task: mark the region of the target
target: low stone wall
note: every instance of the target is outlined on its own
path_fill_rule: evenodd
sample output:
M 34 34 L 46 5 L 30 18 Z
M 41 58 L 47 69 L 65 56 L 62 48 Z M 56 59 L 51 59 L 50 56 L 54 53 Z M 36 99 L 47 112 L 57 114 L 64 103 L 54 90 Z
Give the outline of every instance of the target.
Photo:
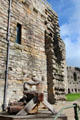
M 35 119 L 42 120 L 44 119 L 49 120 L 53 120 L 55 117 L 55 115 L 54 115 L 48 111 L 46 110 L 42 111 L 39 111 L 39 113 L 32 115 L 22 116 L 18 116 L 4 115 L 0 115 L 0 120 L 5 120 L 3 119 L 8 120 L 27 120 L 25 119 L 30 120 L 37 120 Z M 63 115 L 59 116 L 57 120 L 67 120 L 67 116 L 62 114 Z

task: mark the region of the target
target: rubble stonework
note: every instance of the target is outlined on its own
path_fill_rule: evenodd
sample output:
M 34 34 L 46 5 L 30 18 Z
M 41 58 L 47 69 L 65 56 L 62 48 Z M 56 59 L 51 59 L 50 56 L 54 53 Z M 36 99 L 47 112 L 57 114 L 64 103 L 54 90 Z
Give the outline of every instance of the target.
M 67 67 L 67 80 L 68 84 L 67 82 L 68 86 L 68 91 L 67 89 L 68 93 L 80 93 L 80 68 L 74 67 Z
M 16 100 L 20 98 L 23 94 L 23 84 L 26 80 L 27 82 L 27 77 L 32 77 L 32 75 L 34 75 L 41 80 L 43 76 L 45 81 L 44 85 L 45 89 L 44 93 L 47 95 L 48 93 L 48 99 L 50 103 L 54 103 L 56 98 L 57 99 L 64 99 L 65 91 L 65 73 L 64 71 L 66 67 L 65 58 L 65 46 L 61 38 L 60 39 L 59 29 L 58 18 L 56 13 L 46 4 L 40 0 L 13 0 L 12 3 L 11 13 L 10 34 L 10 43 L 9 64 L 8 83 L 7 98 L 7 102 Z M 0 0 L 0 107 L 3 103 L 4 88 L 5 76 L 5 71 L 7 47 L 6 35 L 7 33 L 8 10 L 9 6 L 8 0 Z M 17 24 L 18 22 L 21 26 L 21 44 L 17 44 L 16 42 L 17 30 Z

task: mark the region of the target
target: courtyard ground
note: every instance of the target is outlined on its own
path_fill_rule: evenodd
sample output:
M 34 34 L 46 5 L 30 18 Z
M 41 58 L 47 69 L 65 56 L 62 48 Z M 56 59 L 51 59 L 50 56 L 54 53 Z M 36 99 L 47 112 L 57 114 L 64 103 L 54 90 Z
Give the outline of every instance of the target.
M 77 100 L 72 102 L 68 101 L 64 101 L 58 102 L 54 105 L 54 107 L 57 112 L 62 108 L 66 106 L 69 106 L 74 104 L 72 103 L 77 103 L 80 107 L 80 99 Z M 62 113 L 68 116 L 68 120 L 75 120 L 74 117 L 74 109 L 73 108 L 69 108 L 69 109 L 64 110 Z M 79 120 L 80 118 L 80 113 L 79 115 Z

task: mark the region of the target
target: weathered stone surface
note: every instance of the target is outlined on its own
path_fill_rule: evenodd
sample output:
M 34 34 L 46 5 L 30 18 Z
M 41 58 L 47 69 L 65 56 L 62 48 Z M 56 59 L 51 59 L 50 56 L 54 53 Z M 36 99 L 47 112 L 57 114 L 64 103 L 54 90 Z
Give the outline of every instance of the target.
M 11 13 L 10 34 L 10 48 L 9 63 L 8 84 L 7 103 L 10 101 L 13 101 L 20 98 L 22 96 L 23 92 L 23 83 L 28 80 L 25 78 L 33 76 L 35 74 L 37 78 L 42 79 L 42 76 L 44 76 L 45 82 L 45 91 L 44 91 L 47 97 L 47 89 L 48 91 L 48 98 L 51 103 L 53 103 L 55 99 L 59 99 L 64 98 L 65 91 L 61 90 L 61 88 L 65 89 L 64 82 L 65 76 L 64 72 L 66 64 L 65 63 L 65 46 L 59 35 L 59 29 L 58 18 L 56 13 L 50 9 L 50 7 L 40 0 L 13 0 L 12 4 Z M 6 39 L 7 29 L 8 13 L 8 9 L 9 5 L 8 0 L 0 0 L 0 109 L 3 102 L 3 95 L 5 76 L 5 72 L 7 43 Z M 17 44 L 16 42 L 16 38 L 17 32 L 16 33 L 17 23 L 21 24 L 22 27 L 21 44 Z M 60 96 L 56 94 L 57 93 L 61 94 L 60 95 Z M 58 87 L 58 90 L 54 88 Z
M 80 68 L 74 67 L 69 67 L 68 65 L 67 70 L 67 91 L 66 89 L 67 93 L 80 93 Z
M 37 120 L 35 119 L 42 120 L 44 119 L 49 120 L 53 120 L 55 117 L 55 115 L 54 115 L 50 112 L 48 110 L 42 111 L 44 110 L 40 111 L 39 112 L 39 113 L 31 115 L 23 116 L 16 116 L 6 115 L 2 114 L 4 115 L 0 115 L 0 120 L 5 120 L 3 119 L 8 120 L 27 120 L 25 119 L 30 120 Z M 66 115 L 63 114 L 61 115 L 56 119 L 59 120 L 67 120 L 68 119 Z

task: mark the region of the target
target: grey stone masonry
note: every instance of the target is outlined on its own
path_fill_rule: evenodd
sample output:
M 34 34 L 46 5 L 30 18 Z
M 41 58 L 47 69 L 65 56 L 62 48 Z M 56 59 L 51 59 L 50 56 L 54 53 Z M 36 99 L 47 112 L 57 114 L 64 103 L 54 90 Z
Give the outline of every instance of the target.
M 22 97 L 23 93 L 23 83 L 27 81 L 27 78 L 31 77 L 34 75 L 41 80 L 43 76 L 45 81 L 44 84 L 44 92 L 50 103 L 54 103 L 55 101 L 56 100 L 65 99 L 65 70 L 66 66 L 65 57 L 65 46 L 61 38 L 60 37 L 60 31 L 59 27 L 57 14 L 51 9 L 49 5 L 44 3 L 43 0 L 12 0 L 11 13 L 10 34 L 9 39 L 10 37 L 10 43 L 9 64 L 8 80 L 7 93 L 7 105 L 10 101 L 14 101 L 17 100 Z M 5 69 L 6 61 L 7 45 L 6 36 L 7 32 L 8 14 L 9 3 L 8 0 L 0 0 L 0 110 L 3 103 L 4 87 L 5 77 L 5 73 L 6 67 Z M 16 43 L 17 33 L 17 25 L 18 23 L 21 27 L 21 44 Z
M 67 70 L 67 85 L 68 83 L 67 87 L 68 85 L 67 89 L 67 93 L 80 93 L 80 68 L 74 67 L 69 67 L 68 65 Z

